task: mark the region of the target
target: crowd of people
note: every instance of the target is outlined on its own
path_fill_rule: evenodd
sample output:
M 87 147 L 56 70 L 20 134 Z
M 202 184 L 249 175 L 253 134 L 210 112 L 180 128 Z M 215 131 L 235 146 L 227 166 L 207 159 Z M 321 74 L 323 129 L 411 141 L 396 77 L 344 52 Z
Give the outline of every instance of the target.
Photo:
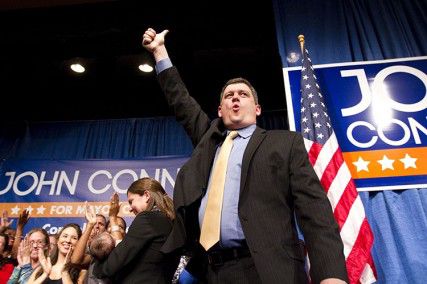
M 127 196 L 131 211 L 135 214 L 135 218 L 127 230 L 126 220 L 118 215 L 120 208 L 119 198 L 116 192 L 111 199 L 108 220 L 105 216 L 96 213 L 93 207 L 86 203 L 85 208 L 86 227 L 83 233 L 79 225 L 74 223 L 67 224 L 61 228 L 57 235 L 50 236 L 44 228 L 30 228 L 28 233 L 23 237 L 24 228 L 30 217 L 26 209 L 19 216 L 16 229 L 12 229 L 12 221 L 8 216 L 8 211 L 3 211 L 0 227 L 0 284 L 47 283 L 99 283 L 171 283 L 179 262 L 179 255 L 173 253 L 167 254 L 161 253 L 161 247 L 170 233 L 175 215 L 172 200 L 157 180 L 147 177 L 133 182 L 128 189 Z
M 194 153 L 177 174 L 172 201 L 158 181 L 148 177 L 137 180 L 130 185 L 127 192 L 128 202 L 135 218 L 127 231 L 125 221 L 119 217 L 119 198 L 116 193 L 111 197 L 108 221 L 87 205 L 85 215 L 87 226 L 83 233 L 77 224 L 66 224 L 56 236 L 51 238 L 42 228 L 34 228 L 22 239 L 23 229 L 29 218 L 27 211 L 20 215 L 14 237 L 7 217 L 2 218 L 0 234 L 1 270 L 1 283 L 80 283 L 159 283 L 184 282 L 180 274 L 189 276 L 184 281 L 207 283 L 306 283 L 339 284 L 348 282 L 342 240 L 327 197 L 308 159 L 301 134 L 284 130 L 266 131 L 256 125 L 256 119 L 261 113 L 257 92 L 248 80 L 237 77 L 226 82 L 219 96 L 218 118 L 211 120 L 189 93 L 168 54 L 165 44 L 166 30 L 160 33 L 150 28 L 143 35 L 142 45 L 154 56 L 159 83 L 169 105 L 193 142 Z M 310 256 L 310 272 L 308 276 L 304 262 L 304 248 Z M 297 221 L 304 235 L 306 247 L 301 246 L 297 231 Z

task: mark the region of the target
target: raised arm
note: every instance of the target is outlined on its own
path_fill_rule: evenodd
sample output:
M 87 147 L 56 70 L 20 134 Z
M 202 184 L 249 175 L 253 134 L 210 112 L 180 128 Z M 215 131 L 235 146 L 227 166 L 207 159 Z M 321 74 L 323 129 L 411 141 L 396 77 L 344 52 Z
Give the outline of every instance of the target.
M 113 237 L 117 244 L 122 240 L 124 236 L 120 230 L 118 222 L 118 214 L 120 210 L 119 195 L 115 192 L 112 196 L 110 200 L 109 219 L 109 220 L 111 224 L 111 236 Z
M 0 233 L 2 233 L 6 231 L 8 227 L 12 224 L 13 220 L 14 219 L 9 220 L 8 214 L 7 210 L 3 210 L 2 213 L 2 215 L 0 221 Z
M 85 216 L 87 223 L 86 228 L 81 237 L 78 241 L 75 247 L 71 257 L 71 263 L 76 264 L 88 264 L 92 258 L 84 252 L 86 252 L 87 243 L 91 234 L 91 232 L 96 222 L 96 215 L 93 207 L 88 205 L 86 200 L 85 205 Z
M 160 33 L 156 33 L 154 29 L 150 28 L 145 31 L 143 37 L 142 44 L 148 51 L 152 53 L 156 62 L 159 82 L 169 106 L 173 109 L 177 120 L 184 128 L 191 139 L 194 147 L 196 146 L 208 129 L 210 127 L 211 121 L 205 112 L 201 108 L 197 101 L 192 97 L 190 95 L 176 68 L 172 66 L 171 61 L 164 59 L 169 59 L 165 44 L 165 37 L 169 30 L 165 30 Z
M 27 223 L 29 219 L 29 211 L 25 210 L 19 215 L 18 222 L 15 237 L 15 242 L 14 240 L 13 246 L 11 252 L 12 257 L 16 258 L 18 253 L 18 251 L 23 233 L 24 228 Z

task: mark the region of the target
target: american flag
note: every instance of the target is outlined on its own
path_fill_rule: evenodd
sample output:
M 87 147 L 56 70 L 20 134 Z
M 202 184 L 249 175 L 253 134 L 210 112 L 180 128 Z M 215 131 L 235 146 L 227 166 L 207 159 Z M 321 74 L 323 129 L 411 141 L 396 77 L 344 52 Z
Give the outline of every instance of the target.
M 350 283 L 372 283 L 376 281 L 376 272 L 370 251 L 373 244 L 373 235 L 365 214 L 364 208 L 353 181 L 349 169 L 344 160 L 334 132 L 324 99 L 322 94 L 307 50 L 305 48 L 303 52 L 301 79 L 301 130 L 310 161 L 326 192 L 333 209 L 334 216 L 340 228 L 340 234 L 344 244 L 344 253 L 346 260 L 346 265 Z

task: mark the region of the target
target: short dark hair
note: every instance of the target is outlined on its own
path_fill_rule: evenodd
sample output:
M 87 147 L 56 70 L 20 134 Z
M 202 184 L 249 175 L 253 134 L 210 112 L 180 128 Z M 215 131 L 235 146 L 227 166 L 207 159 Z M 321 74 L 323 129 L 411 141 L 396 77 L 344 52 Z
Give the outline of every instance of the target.
M 246 79 L 241 77 L 237 77 L 229 80 L 226 82 L 221 91 L 220 98 L 220 102 L 221 102 L 224 95 L 224 92 L 227 86 L 234 84 L 242 83 L 248 86 L 250 89 L 254 98 L 255 103 L 258 104 L 258 96 L 256 91 L 252 84 Z
M 91 255 L 99 261 L 106 259 L 111 252 L 115 247 L 115 242 L 113 238 L 109 233 L 105 232 L 103 232 L 95 237 L 90 244 L 89 249 Z

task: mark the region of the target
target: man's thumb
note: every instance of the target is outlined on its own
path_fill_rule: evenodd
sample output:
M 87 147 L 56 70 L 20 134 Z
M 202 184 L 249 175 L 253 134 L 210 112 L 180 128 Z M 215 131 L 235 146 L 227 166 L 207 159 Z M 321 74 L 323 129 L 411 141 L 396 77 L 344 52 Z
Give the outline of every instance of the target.
M 169 31 L 170 30 L 165 29 L 167 30 L 163 30 L 160 34 L 161 36 L 165 37 L 166 35 Z

